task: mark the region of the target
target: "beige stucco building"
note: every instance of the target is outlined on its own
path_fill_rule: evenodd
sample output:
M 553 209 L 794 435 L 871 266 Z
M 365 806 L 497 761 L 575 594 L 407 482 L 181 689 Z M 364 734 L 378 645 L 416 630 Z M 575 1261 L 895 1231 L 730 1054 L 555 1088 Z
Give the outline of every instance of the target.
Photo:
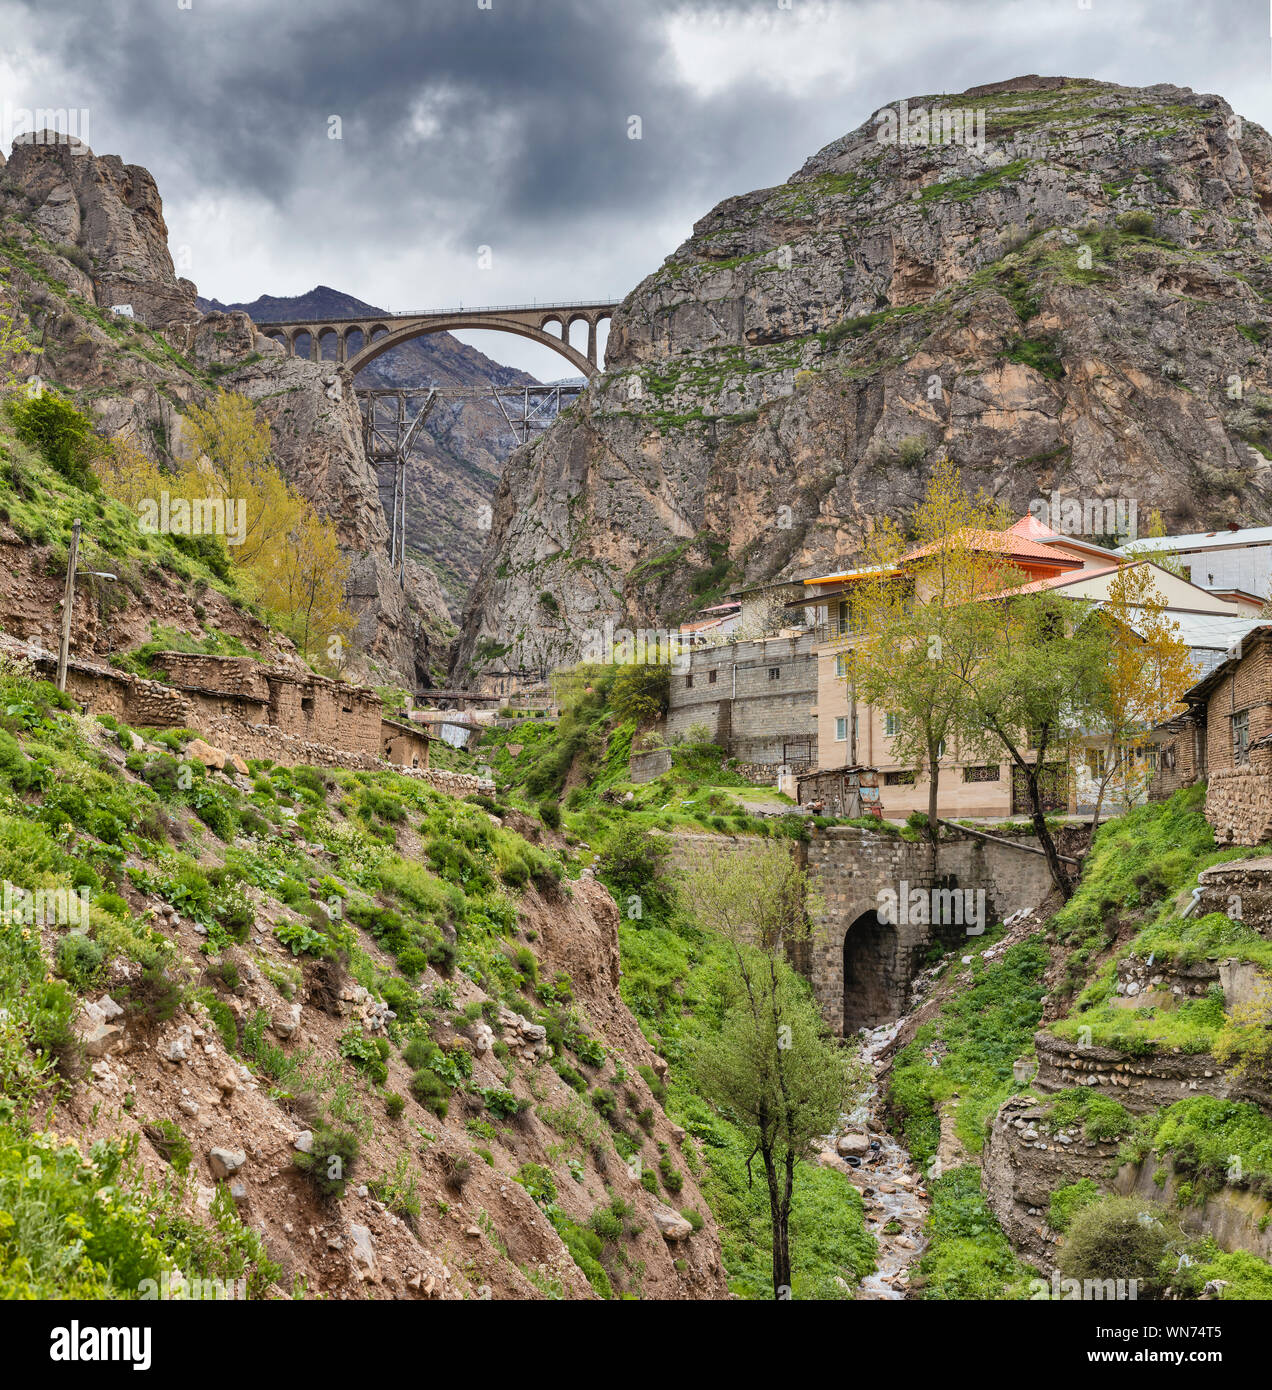
M 856 571 L 807 580 L 806 588 L 818 611 L 816 732 L 818 768 L 825 769 L 860 764 L 878 769 L 883 816 L 893 820 L 927 808 L 929 787 L 926 775 L 902 764 L 893 753 L 893 722 L 888 712 L 857 701 L 854 745 L 848 668 L 852 637 L 850 590 Z M 1028 588 L 1050 588 L 1067 597 L 1094 603 L 1105 601 L 1123 558 L 1078 538 L 1059 535 L 1029 516 L 1009 529 L 1007 560 L 1027 576 Z M 1154 564 L 1154 581 L 1196 658 L 1199 676 L 1223 658 L 1226 647 L 1255 623 L 1247 607 L 1233 598 L 1208 591 Z M 954 746 L 942 757 L 938 809 L 942 817 L 1002 818 L 1025 810 L 1024 789 L 1009 762 L 987 763 L 982 759 L 963 758 Z M 1063 762 L 1056 765 L 1050 808 L 1062 811 L 1081 808 L 1081 773 L 1074 779 Z M 1102 754 L 1094 747 L 1088 755 L 1094 763 Z

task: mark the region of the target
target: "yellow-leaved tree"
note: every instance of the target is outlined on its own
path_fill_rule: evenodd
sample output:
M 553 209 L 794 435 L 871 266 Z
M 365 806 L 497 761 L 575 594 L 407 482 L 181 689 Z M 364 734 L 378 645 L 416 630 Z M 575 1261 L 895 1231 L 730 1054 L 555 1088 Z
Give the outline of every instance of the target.
M 851 720 L 859 699 L 891 716 L 893 756 L 928 777 L 928 833 L 935 854 L 941 761 L 955 752 L 953 745 L 967 703 L 969 684 L 983 655 L 982 636 L 966 618 L 967 608 L 1024 580 L 1010 559 L 1009 512 L 986 495 L 968 496 L 954 463 L 944 456 L 935 462 L 924 499 L 913 514 L 910 540 L 886 517 L 875 529 L 860 576 L 845 583 L 846 597 L 830 602 L 836 639 L 846 648 Z
M 32 342 L 27 335 L 27 325 L 17 299 L 5 281 L 7 271 L 0 267 L 0 390 L 7 390 L 17 383 L 19 376 L 18 365 L 22 358 L 38 355 L 44 350 Z
M 307 657 L 319 655 L 328 666 L 338 670 L 344 666 L 355 621 L 345 606 L 345 587 L 348 567 L 340 551 L 334 526 L 309 507 L 297 515 L 282 547 L 271 548 L 257 566 L 258 594 L 262 603 L 277 616 L 280 626 Z
M 202 496 L 222 502 L 224 515 L 233 521 L 228 551 L 250 590 L 307 658 L 318 657 L 337 669 L 344 666 L 354 621 L 344 602 L 348 567 L 340 551 L 336 526 L 288 484 L 272 461 L 270 424 L 243 395 L 221 391 L 208 405 L 192 407 L 185 417 L 191 463 L 182 474 L 183 484 Z
M 1108 791 L 1113 787 L 1127 810 L 1145 793 L 1152 772 L 1144 752 L 1152 728 L 1182 711 L 1181 695 L 1199 678 L 1199 669 L 1175 621 L 1168 616 L 1168 599 L 1160 592 L 1150 561 L 1123 564 L 1110 584 L 1107 599 L 1092 620 L 1104 623 L 1107 661 L 1095 728 L 1086 732 L 1094 734 L 1103 753 L 1103 765 L 1091 769 L 1097 792 L 1092 824 L 1096 826 Z

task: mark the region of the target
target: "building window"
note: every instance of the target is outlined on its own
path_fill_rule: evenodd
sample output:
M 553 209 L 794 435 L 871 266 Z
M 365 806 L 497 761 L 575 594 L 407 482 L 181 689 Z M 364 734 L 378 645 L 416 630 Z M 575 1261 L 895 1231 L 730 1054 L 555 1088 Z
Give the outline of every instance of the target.
M 996 782 L 1000 780 L 1001 768 L 997 765 L 983 765 L 981 766 L 968 766 L 963 769 L 963 782 L 970 783 Z
M 692 672 L 686 675 L 686 689 L 689 689 L 693 687 L 693 682 L 694 678 Z
M 911 786 L 916 784 L 916 773 L 912 770 L 904 770 L 902 771 L 889 771 L 884 774 L 884 786 Z
M 1231 716 L 1233 735 L 1233 741 L 1234 759 L 1237 764 L 1244 764 L 1248 762 L 1249 739 L 1249 710 L 1243 710 Z
M 887 737 L 895 737 L 899 735 L 900 731 L 900 721 L 899 716 L 892 714 L 885 714 L 884 719 L 884 732 Z
M 711 670 L 708 674 L 708 684 L 715 684 L 717 681 L 718 672 L 715 670 Z
M 780 680 L 781 672 L 780 667 L 770 667 L 768 673 L 768 679 L 771 681 Z
M 311 697 L 302 697 L 301 702 L 301 708 L 303 713 L 312 713 L 314 709 L 314 699 Z
M 1106 767 L 1105 750 L 1098 748 L 1087 749 L 1087 764 L 1093 778 L 1104 779 Z
M 846 742 L 848 737 L 848 716 L 838 716 L 835 722 L 835 741 L 840 742 Z M 854 715 L 854 735 L 859 735 L 859 718 Z
M 838 679 L 846 679 L 849 673 L 849 656 L 845 653 L 836 654 L 835 663 L 835 674 Z

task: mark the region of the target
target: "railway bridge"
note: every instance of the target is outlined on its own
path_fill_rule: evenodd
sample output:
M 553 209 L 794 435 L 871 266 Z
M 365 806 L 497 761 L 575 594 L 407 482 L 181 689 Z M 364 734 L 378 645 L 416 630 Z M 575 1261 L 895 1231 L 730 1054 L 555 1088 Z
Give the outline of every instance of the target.
M 314 361 L 333 360 L 355 374 L 376 358 L 407 340 L 440 332 L 486 330 L 510 333 L 540 343 L 564 357 L 578 371 L 590 379 L 601 373 L 600 326 L 609 322 L 618 306 L 616 302 L 581 301 L 544 305 L 530 304 L 409 312 L 350 318 L 330 318 L 257 323 L 260 332 L 280 343 L 288 355 L 307 357 Z M 588 326 L 585 352 L 570 344 L 571 330 L 580 322 Z

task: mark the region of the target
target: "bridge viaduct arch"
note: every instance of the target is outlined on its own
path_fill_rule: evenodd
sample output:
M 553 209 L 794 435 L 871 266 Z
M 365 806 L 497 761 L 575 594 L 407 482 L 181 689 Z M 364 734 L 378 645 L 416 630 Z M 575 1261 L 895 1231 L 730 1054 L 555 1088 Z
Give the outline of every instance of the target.
M 599 329 L 613 317 L 615 303 L 582 303 L 573 305 L 539 306 L 512 306 L 507 308 L 460 310 L 366 318 L 258 323 L 259 331 L 280 343 L 288 356 L 304 356 L 314 361 L 332 360 L 355 374 L 378 356 L 411 339 L 444 331 L 485 330 L 510 333 L 535 341 L 564 357 L 579 372 L 590 379 L 600 373 Z M 588 332 L 586 353 L 573 346 L 569 340 L 572 327 L 585 322 Z M 335 346 L 329 357 L 323 346 Z

